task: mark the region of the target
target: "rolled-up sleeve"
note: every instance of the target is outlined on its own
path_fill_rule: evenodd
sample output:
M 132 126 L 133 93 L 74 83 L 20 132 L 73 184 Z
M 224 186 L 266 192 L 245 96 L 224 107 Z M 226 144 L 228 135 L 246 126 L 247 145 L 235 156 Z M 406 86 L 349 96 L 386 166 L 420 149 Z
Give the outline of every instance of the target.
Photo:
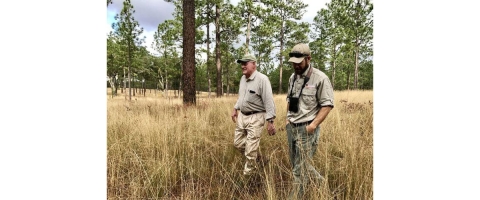
M 323 107 L 324 106 L 331 106 L 333 109 L 334 105 L 334 99 L 333 88 L 329 79 L 327 78 L 323 78 L 325 79 L 321 80 L 319 87 L 317 91 L 317 97 L 319 105 Z

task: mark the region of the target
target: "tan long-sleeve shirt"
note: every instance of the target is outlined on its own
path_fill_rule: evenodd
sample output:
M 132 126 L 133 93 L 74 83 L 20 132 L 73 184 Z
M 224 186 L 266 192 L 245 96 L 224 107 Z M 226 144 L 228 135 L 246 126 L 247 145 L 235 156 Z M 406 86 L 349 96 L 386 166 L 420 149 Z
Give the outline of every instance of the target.
M 299 94 L 306 76 L 309 69 L 308 69 L 300 76 L 292 74 L 289 79 L 289 86 L 287 98 L 287 102 L 290 102 L 289 95 L 293 89 L 293 97 L 300 97 L 299 102 L 299 110 L 296 114 L 290 111 L 287 112 L 287 118 L 290 122 L 297 123 L 305 122 L 313 120 L 315 118 L 321 107 L 325 106 L 329 106 L 334 107 L 334 100 L 333 89 L 330 81 L 327 75 L 319 70 L 313 67 L 312 72 L 309 80 L 306 84 L 302 91 L 302 95 Z M 292 83 L 295 75 L 297 77 L 292 89 Z
M 276 117 L 272 90 L 270 82 L 267 76 L 257 71 L 256 71 L 247 79 L 245 75 L 241 77 L 239 89 L 239 97 L 234 107 L 234 108 L 243 112 L 266 111 L 265 119 L 270 119 Z

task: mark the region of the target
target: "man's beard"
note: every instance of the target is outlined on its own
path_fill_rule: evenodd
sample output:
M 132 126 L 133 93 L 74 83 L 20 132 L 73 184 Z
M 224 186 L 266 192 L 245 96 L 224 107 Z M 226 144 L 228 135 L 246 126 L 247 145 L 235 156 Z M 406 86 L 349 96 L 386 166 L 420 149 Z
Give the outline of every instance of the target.
M 304 73 L 309 67 L 309 64 L 305 66 L 305 68 L 300 71 L 296 72 L 298 71 L 295 69 L 293 70 L 295 70 L 295 74 L 300 75 Z

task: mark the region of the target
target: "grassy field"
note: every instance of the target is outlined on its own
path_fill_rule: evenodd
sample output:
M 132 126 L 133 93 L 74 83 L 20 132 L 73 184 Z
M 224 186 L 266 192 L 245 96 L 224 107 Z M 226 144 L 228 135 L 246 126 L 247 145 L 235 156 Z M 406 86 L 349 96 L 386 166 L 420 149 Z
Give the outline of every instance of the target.
M 263 156 L 268 158 L 269 162 L 262 166 L 253 180 L 245 180 L 242 174 L 245 158 L 233 148 L 233 137 L 235 125 L 230 116 L 237 97 L 207 98 L 205 93 L 199 94 L 196 107 L 183 107 L 181 98 L 164 98 L 157 92 L 147 90 L 145 97 L 139 94 L 132 98 L 132 102 L 125 101 L 124 93 L 113 98 L 107 93 L 107 191 L 108 199 L 285 199 L 291 189 L 292 175 L 288 154 L 285 129 L 286 107 L 285 95 L 274 95 L 277 112 L 275 123 L 278 133 L 274 136 L 269 136 L 264 128 L 260 144 L 260 150 Z M 309 193 L 310 199 L 373 199 L 373 91 L 335 91 L 335 107 L 321 126 L 320 141 L 314 160 L 316 168 L 327 180 L 326 184 L 310 186 Z

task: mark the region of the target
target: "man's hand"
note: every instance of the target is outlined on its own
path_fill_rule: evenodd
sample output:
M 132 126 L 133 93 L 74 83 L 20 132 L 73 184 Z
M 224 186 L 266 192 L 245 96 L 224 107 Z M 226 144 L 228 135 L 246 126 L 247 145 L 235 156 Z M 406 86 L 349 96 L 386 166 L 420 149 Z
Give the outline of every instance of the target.
M 306 130 L 308 134 L 312 134 L 316 128 L 317 127 L 315 127 L 311 124 L 310 124 L 306 126 Z
M 231 116 L 234 123 L 236 123 L 236 121 L 238 114 L 237 116 L 237 111 L 238 110 L 234 109 L 232 115 Z
M 267 128 L 268 133 L 271 137 L 272 136 L 276 134 L 276 131 L 275 126 L 273 122 L 266 122 L 268 123 Z

